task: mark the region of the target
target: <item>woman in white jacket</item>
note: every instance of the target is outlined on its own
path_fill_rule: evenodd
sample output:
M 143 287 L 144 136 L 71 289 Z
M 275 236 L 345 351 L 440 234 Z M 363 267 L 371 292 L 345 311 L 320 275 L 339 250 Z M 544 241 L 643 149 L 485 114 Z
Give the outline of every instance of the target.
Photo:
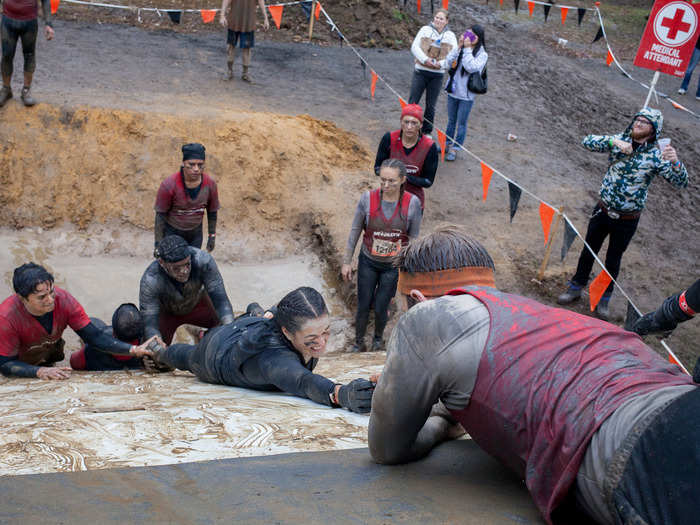
M 415 59 L 415 66 L 413 75 L 409 100 L 409 104 L 418 104 L 424 92 L 426 93 L 424 117 L 421 133 L 428 134 L 432 133 L 436 104 L 442 85 L 444 74 L 447 68 L 444 59 L 450 52 L 457 47 L 457 40 L 453 32 L 447 28 L 448 18 L 448 12 L 444 9 L 438 9 L 435 13 L 432 23 L 421 28 L 417 34 L 411 47 L 411 51 Z
M 484 29 L 479 25 L 475 25 L 460 38 L 457 47 L 444 59 L 447 66 L 451 65 L 454 61 L 459 61 L 451 83 L 448 82 L 448 98 L 447 102 L 448 120 L 446 132 L 448 139 L 445 161 L 454 161 L 456 157 L 455 144 L 463 145 L 467 131 L 467 121 L 475 99 L 475 94 L 468 89 L 468 80 L 471 73 L 476 72 L 482 74 L 487 62 L 488 56 L 484 46 Z

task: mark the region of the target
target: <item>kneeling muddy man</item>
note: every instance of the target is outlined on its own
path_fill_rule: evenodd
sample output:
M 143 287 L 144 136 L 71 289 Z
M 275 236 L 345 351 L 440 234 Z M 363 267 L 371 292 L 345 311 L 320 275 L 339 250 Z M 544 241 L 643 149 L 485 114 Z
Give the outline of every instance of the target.
M 71 354 L 70 359 L 71 367 L 76 370 L 120 370 L 125 368 L 136 369 L 144 367 L 143 358 L 130 355 L 115 354 L 87 342 L 80 350 Z M 119 340 L 136 345 L 140 344 L 143 338 L 144 328 L 143 318 L 137 306 L 131 303 L 124 303 L 117 308 L 112 317 L 112 325 L 108 326 L 99 318 L 90 318 L 92 324 L 109 336 L 113 336 Z
M 224 326 L 209 330 L 197 346 L 178 344 L 154 352 L 153 359 L 159 364 L 190 371 L 203 381 L 265 391 L 282 391 L 329 406 L 342 406 L 354 412 L 365 413 L 370 411 L 374 383 L 364 379 L 356 379 L 346 385 L 341 385 L 313 372 L 320 356 L 324 354 L 329 337 L 330 321 L 325 301 L 317 290 L 303 286 L 287 294 L 272 311 L 274 316 L 270 319 L 247 314 Z
M 680 368 L 665 361 L 644 344 L 637 335 L 599 320 L 502 292 L 495 288 L 492 259 L 482 246 L 455 228 L 443 228 L 410 244 L 400 260 L 399 294 L 410 309 L 399 321 L 389 341 L 387 362 L 376 387 L 369 427 L 369 449 L 375 461 L 387 464 L 409 462 L 425 456 L 437 444 L 467 431 L 477 444 L 521 476 L 547 523 L 552 523 L 554 513 L 567 496 L 574 497 L 592 519 L 603 524 L 689 524 L 697 520 L 697 495 L 700 464 L 700 389 Z
M 64 359 L 64 341 L 61 336 L 68 325 L 88 344 L 103 349 L 112 354 L 133 357 L 140 357 L 151 354 L 147 347 L 151 340 L 139 345 L 118 340 L 103 331 L 91 321 L 78 301 L 66 291 L 54 286 L 54 277 L 43 267 L 30 262 L 14 269 L 13 286 L 16 293 L 0 304 L 0 370 L 3 374 L 44 379 L 67 379 L 70 375 L 70 368 L 53 366 Z
M 166 344 L 170 344 L 175 331 L 181 324 L 190 324 L 204 328 L 211 328 L 220 324 L 227 324 L 233 321 L 233 310 L 225 290 L 224 283 L 213 257 L 206 252 L 189 246 L 185 240 L 175 234 L 164 237 L 156 251 L 157 260 L 151 263 L 141 278 L 139 298 L 142 315 L 143 313 L 145 337 L 160 336 Z

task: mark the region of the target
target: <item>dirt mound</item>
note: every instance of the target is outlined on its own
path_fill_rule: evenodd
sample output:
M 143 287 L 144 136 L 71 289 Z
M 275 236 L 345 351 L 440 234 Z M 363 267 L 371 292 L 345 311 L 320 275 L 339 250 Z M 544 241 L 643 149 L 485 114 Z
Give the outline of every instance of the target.
M 222 229 L 280 233 L 292 227 L 313 207 L 318 213 L 331 212 L 350 204 L 339 198 L 343 191 L 338 183 L 339 175 L 365 168 L 371 163 L 368 151 L 356 137 L 332 124 L 303 115 L 294 117 L 269 114 L 241 115 L 238 120 L 187 119 L 172 115 L 131 113 L 127 111 L 86 108 L 71 110 L 41 104 L 35 111 L 27 112 L 17 106 L 8 106 L 3 113 L 4 124 L 0 130 L 0 183 L 4 187 L 0 199 L 0 223 L 16 227 L 35 226 L 50 227 L 67 220 L 84 229 L 93 221 L 102 222 L 118 219 L 142 228 L 152 229 L 155 193 L 161 181 L 180 167 L 182 143 L 197 141 L 205 144 L 207 151 L 207 171 L 218 181 L 222 208 L 219 215 Z

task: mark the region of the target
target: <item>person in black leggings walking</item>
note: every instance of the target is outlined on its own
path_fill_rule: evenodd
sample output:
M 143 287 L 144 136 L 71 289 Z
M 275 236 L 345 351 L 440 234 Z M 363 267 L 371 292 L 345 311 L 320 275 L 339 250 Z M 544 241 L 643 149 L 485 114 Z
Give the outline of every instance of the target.
M 366 351 L 364 340 L 369 317 L 369 311 L 374 300 L 375 322 L 375 329 L 372 351 L 381 350 L 383 332 L 388 320 L 388 311 L 389 303 L 395 294 L 398 278 L 398 271 L 393 265 L 393 259 L 407 242 L 418 235 L 422 216 L 419 198 L 403 190 L 406 179 L 406 166 L 398 159 L 387 159 L 381 164 L 379 172 L 381 187 L 372 191 L 365 192 L 358 203 L 348 240 L 341 271 L 343 279 L 349 281 L 352 273 L 351 262 L 357 241 L 364 229 L 362 245 L 358 265 L 358 304 L 356 316 L 356 333 L 353 351 Z
M 36 41 L 38 30 L 38 0 L 3 0 L 3 6 L 2 21 L 0 25 L 0 34 L 2 46 L 1 72 L 2 76 L 2 87 L 0 91 L 0 108 L 12 97 L 11 80 L 13 72 L 13 62 L 18 41 L 21 40 L 24 59 L 24 83 L 21 93 L 21 99 L 25 106 L 32 106 L 36 104 L 36 100 L 32 96 L 30 90 L 36 63 L 35 58 Z M 45 35 L 47 40 L 53 39 L 54 33 L 51 18 L 50 0 L 41 0 L 45 24 Z

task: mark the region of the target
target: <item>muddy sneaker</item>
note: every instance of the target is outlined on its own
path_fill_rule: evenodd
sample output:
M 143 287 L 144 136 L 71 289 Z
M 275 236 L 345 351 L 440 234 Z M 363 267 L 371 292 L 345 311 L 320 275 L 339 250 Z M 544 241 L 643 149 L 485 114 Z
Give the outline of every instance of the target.
M 581 293 L 582 287 L 570 281 L 567 290 L 563 293 L 558 296 L 557 301 L 558 304 L 563 305 L 569 304 L 577 300 L 581 297 Z
M 263 316 L 265 312 L 261 306 L 256 302 L 253 302 L 248 305 L 246 309 L 246 314 L 247 314 L 254 317 L 261 317 Z
M 455 154 L 454 150 L 450 149 L 446 154 L 445 156 L 445 160 L 448 161 L 455 161 L 456 159 L 456 152 Z
M 608 297 L 603 296 L 600 300 L 595 309 L 595 312 L 598 318 L 605 321 L 610 321 L 611 320 L 609 305 L 610 299 L 609 295 Z
M 687 90 L 682 88 L 681 87 L 678 91 L 678 94 L 683 95 L 687 92 Z
M 36 104 L 36 100 L 32 97 L 31 92 L 29 87 L 23 87 L 21 91 L 21 99 L 24 104 L 26 107 L 30 107 Z
M 233 71 L 232 69 L 228 69 L 225 75 L 225 80 L 229 81 L 233 80 L 234 76 Z
M 363 341 L 362 343 L 355 342 L 349 351 L 351 353 L 367 352 L 367 349 L 365 345 Z
M 371 349 L 372 352 L 376 352 L 381 351 L 384 349 L 384 345 L 381 337 L 374 336 L 372 344 Z
M 4 105 L 7 101 L 13 97 L 12 91 L 10 87 L 4 86 L 0 89 L 0 107 L 4 106 Z

